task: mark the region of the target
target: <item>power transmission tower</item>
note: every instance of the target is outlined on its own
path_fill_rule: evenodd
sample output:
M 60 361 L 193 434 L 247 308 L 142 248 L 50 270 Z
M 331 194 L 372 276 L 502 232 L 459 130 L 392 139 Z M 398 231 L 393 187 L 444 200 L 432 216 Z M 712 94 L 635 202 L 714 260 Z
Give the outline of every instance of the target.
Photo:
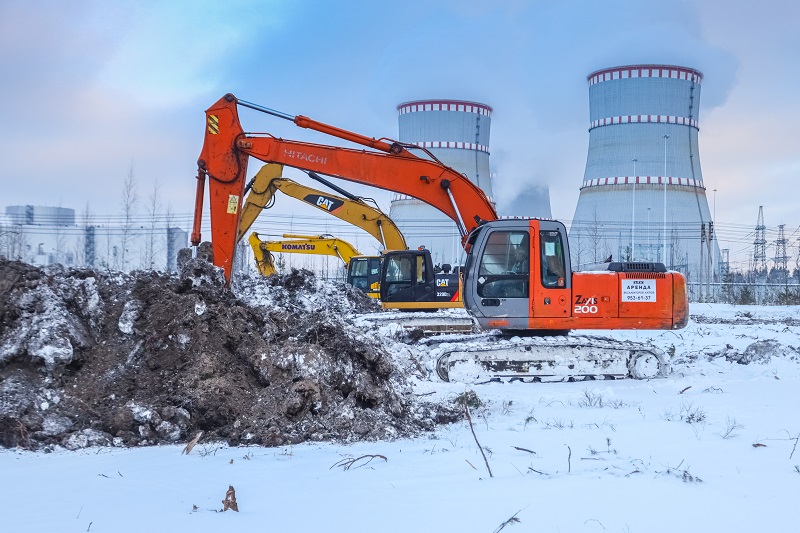
M 775 243 L 776 247 L 775 258 L 774 257 L 775 268 L 780 270 L 787 271 L 788 269 L 788 259 L 786 247 L 787 242 L 784 231 L 785 225 L 778 225 L 779 230 L 778 237 Z
M 763 206 L 759 206 L 758 218 L 756 227 L 755 228 L 755 234 L 753 258 L 753 268 L 756 272 L 765 274 L 767 270 L 766 263 L 766 247 L 765 228 L 763 214 Z
M 795 269 L 800 269 L 800 238 L 797 239 L 798 243 L 798 256 L 797 254 Z
M 722 249 L 721 254 L 722 254 L 721 267 L 721 272 L 723 279 L 727 279 L 727 277 L 730 271 L 729 255 L 730 249 Z

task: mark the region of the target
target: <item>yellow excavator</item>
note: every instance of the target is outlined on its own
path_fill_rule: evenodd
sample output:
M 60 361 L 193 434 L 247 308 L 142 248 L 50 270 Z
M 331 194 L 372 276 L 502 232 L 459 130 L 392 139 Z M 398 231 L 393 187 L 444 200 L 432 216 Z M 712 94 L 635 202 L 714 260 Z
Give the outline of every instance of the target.
M 351 194 L 313 172 L 309 173 L 310 177 L 340 193 L 342 197 L 325 193 L 298 183 L 290 179 L 282 177 L 283 165 L 275 164 L 268 164 L 263 166 L 248 184 L 246 189 L 247 195 L 245 199 L 238 228 L 237 241 L 244 236 L 263 209 L 272 207 L 276 192 L 280 191 L 289 196 L 302 201 L 366 231 L 380 242 L 383 250 L 404 250 L 408 248 L 404 236 L 391 219 L 376 207 L 369 205 L 365 199 Z
M 361 255 L 359 251 L 350 243 L 330 235 L 307 235 L 283 234 L 283 240 L 262 240 L 257 232 L 252 232 L 248 241 L 253 251 L 257 266 L 260 273 L 265 276 L 276 273 L 272 252 L 335 256 L 342 260 L 344 267 L 348 265 L 353 257 Z
M 283 164 L 265 164 L 247 185 L 236 239 L 241 239 L 264 209 L 272 207 L 277 191 L 302 201 L 366 231 L 382 244 L 381 256 L 373 256 L 356 253 L 347 261 L 347 282 L 372 298 L 380 299 L 383 309 L 420 310 L 431 311 L 448 308 L 463 308 L 458 274 L 446 266 L 440 271 L 434 268 L 428 253 L 408 249 L 404 236 L 392 220 L 378 208 L 371 205 L 363 198 L 354 195 L 313 172 L 307 173 L 310 177 L 342 195 L 338 196 L 326 193 L 282 177 Z M 262 250 L 260 238 L 250 239 L 260 271 L 274 273 L 270 252 L 287 252 L 288 248 L 280 249 L 280 241 L 271 241 L 269 250 Z M 331 243 L 325 251 L 306 250 L 302 248 L 315 245 L 310 242 L 294 243 L 297 252 L 336 255 Z M 381 277 L 385 277 L 386 287 L 381 289 Z M 340 248 L 350 244 L 338 240 Z M 382 274 L 385 262 L 386 274 Z M 304 237 L 316 239 L 323 237 Z
M 247 196 L 244 201 L 237 234 L 237 242 L 242 239 L 263 209 L 267 209 L 274 205 L 275 196 L 278 191 L 303 202 L 364 230 L 381 243 L 382 251 L 393 250 L 404 250 L 408 248 L 403 234 L 391 219 L 378 208 L 369 204 L 365 199 L 354 195 L 312 172 L 308 176 L 337 192 L 342 196 L 326 193 L 282 177 L 283 165 L 277 164 L 265 164 L 256 174 L 246 186 Z M 382 257 L 356 253 L 347 263 L 347 282 L 366 293 L 373 298 L 380 298 L 380 281 Z M 259 270 L 263 273 L 257 249 L 251 234 L 249 241 L 254 251 Z

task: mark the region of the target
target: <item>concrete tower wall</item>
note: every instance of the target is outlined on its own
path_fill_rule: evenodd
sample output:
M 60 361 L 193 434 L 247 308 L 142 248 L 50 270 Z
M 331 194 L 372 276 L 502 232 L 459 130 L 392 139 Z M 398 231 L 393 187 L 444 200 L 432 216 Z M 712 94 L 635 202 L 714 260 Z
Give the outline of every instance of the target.
M 610 254 L 616 260 L 646 260 L 663 262 L 670 268 L 684 272 L 691 281 L 708 281 L 708 255 L 713 257 L 711 272 L 719 269 L 719 251 L 716 242 L 708 243 L 708 224 L 711 218 L 700 166 L 698 145 L 700 88 L 702 73 L 690 68 L 665 65 L 632 65 L 601 70 L 588 75 L 590 114 L 588 155 L 579 199 L 570 231 L 573 266 L 605 260 Z
M 483 190 L 491 201 L 493 197 L 489 167 L 489 144 L 492 108 L 484 104 L 454 100 L 420 100 L 401 104 L 397 107 L 399 114 L 399 138 L 401 142 L 415 144 L 430 151 L 439 161 L 465 175 Z M 431 251 L 435 263 L 460 264 L 463 252 L 459 233 L 454 223 L 439 211 L 421 201 L 402 195 L 395 195 L 391 203 L 390 216 L 404 233 L 409 246 L 416 247 L 423 245 Z

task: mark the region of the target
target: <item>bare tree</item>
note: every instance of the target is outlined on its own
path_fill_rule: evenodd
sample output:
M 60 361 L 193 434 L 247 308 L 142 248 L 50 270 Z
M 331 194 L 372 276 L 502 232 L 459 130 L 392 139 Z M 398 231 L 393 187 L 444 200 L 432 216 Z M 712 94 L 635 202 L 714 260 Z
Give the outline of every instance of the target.
M 140 266 L 145 269 L 155 269 L 156 266 L 155 257 L 161 253 L 161 241 L 157 238 L 158 214 L 161 209 L 160 190 L 161 186 L 157 179 L 155 180 L 150 194 L 148 198 L 147 210 L 148 222 L 148 233 L 145 242 L 145 247 Z
M 62 218 L 62 203 L 59 201 L 56 214 L 53 220 L 51 221 L 55 247 L 54 250 L 54 262 L 56 263 L 63 264 L 63 260 L 65 251 L 65 241 L 64 226 Z
M 92 223 L 93 220 L 88 201 L 84 207 L 83 211 L 81 212 L 79 225 L 82 229 L 82 232 L 76 240 L 75 249 L 76 264 L 82 266 L 88 266 L 92 267 L 95 265 L 96 253 L 96 247 L 94 227 Z
M 571 263 L 573 267 L 573 270 L 580 270 L 583 264 L 583 258 L 585 250 L 585 246 L 582 228 L 581 228 L 580 224 L 574 224 L 574 221 L 570 228 L 570 244 L 574 243 L 574 246 L 570 246 L 571 258 Z
M 171 204 L 168 204 L 164 215 L 165 233 L 166 256 L 165 260 L 164 267 L 167 272 L 171 272 L 177 270 L 177 266 L 174 262 L 173 258 L 176 258 L 178 251 L 173 249 L 173 240 L 172 229 L 174 226 L 174 214 L 171 207 Z
M 16 257 L 20 260 L 24 261 L 27 254 L 25 253 L 30 251 L 30 246 L 28 243 L 28 237 L 24 230 L 23 226 L 21 225 L 17 227 L 17 231 L 15 235 L 12 248 L 15 252 Z
M 107 227 L 105 233 L 105 248 L 104 253 L 105 259 L 100 263 L 107 271 L 114 270 L 119 270 L 119 260 L 118 247 L 114 245 L 112 232 L 110 227 Z
M 286 259 L 285 254 L 276 254 L 275 263 L 277 273 L 282 274 L 286 274 Z
M 133 237 L 133 221 L 137 200 L 137 184 L 135 176 L 133 163 L 131 163 L 127 174 L 123 182 L 123 187 L 121 201 L 121 205 L 123 213 L 123 223 L 119 254 L 119 266 L 123 271 L 127 269 L 128 255 L 128 248 Z
M 21 224 L 10 224 L 0 229 L 0 237 L 2 240 L 2 248 L 0 248 L 0 255 L 5 255 L 8 259 L 15 260 L 23 260 L 27 246 L 27 237 Z
M 596 208 L 594 207 L 592 219 L 586 232 L 589 238 L 589 240 L 592 262 L 597 263 L 603 260 L 605 257 L 600 258 L 602 246 L 601 242 L 603 239 L 601 228 Z

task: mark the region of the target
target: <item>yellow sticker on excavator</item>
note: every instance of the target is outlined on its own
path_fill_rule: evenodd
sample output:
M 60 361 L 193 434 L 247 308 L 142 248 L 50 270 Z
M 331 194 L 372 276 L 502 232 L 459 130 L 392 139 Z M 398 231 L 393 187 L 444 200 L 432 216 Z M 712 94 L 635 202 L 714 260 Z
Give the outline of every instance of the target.
M 216 115 L 209 115 L 207 120 L 208 126 L 208 134 L 219 134 L 219 129 L 218 116 Z
M 238 210 L 239 200 L 239 195 L 229 195 L 228 207 L 227 208 L 227 213 L 232 214 L 236 214 Z

